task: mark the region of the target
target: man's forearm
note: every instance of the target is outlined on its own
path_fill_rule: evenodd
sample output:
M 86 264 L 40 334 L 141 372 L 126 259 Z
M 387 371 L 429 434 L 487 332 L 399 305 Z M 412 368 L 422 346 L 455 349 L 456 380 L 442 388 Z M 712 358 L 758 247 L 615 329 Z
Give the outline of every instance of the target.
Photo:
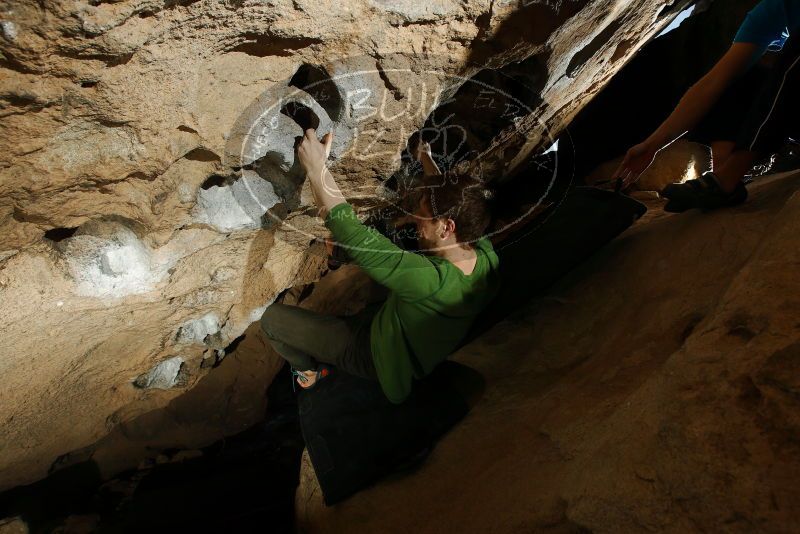
M 760 56 L 762 52 L 758 46 L 752 43 L 734 43 L 725 55 L 715 64 L 713 68 L 686 92 L 673 112 L 649 138 L 646 142 L 655 149 L 659 149 L 673 141 L 695 126 L 711 109 L 734 79 L 746 72 Z
M 709 111 L 715 102 L 717 97 L 704 83 L 700 82 L 690 88 L 684 95 L 676 108 L 670 115 L 651 135 L 647 140 L 648 144 L 657 150 L 669 144 L 695 126 Z
M 328 212 L 335 206 L 346 201 L 333 176 L 327 168 L 323 167 L 320 171 L 316 171 L 306 176 L 309 180 L 314 198 L 320 211 L 320 216 L 324 219 Z

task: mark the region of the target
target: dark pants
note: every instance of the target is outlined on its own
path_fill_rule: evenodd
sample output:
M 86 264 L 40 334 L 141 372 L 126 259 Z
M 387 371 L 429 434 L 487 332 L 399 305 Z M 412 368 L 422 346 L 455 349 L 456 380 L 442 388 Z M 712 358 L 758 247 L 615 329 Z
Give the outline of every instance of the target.
M 793 35 L 788 40 L 772 67 L 757 65 L 733 83 L 723 95 L 709 114 L 687 137 L 692 140 L 707 144 L 717 141 L 730 141 L 735 143 L 735 150 L 749 150 L 761 155 L 767 155 L 778 151 L 787 137 L 796 137 L 800 132 L 800 77 L 800 38 Z
M 268 307 L 260 319 L 261 328 L 269 339 L 274 349 L 295 369 L 301 371 L 314 370 L 319 362 L 333 365 L 350 374 L 364 378 L 377 380 L 370 344 L 370 328 L 372 319 L 383 303 L 370 304 L 361 312 L 352 316 L 337 316 L 318 313 L 295 306 L 276 303 Z

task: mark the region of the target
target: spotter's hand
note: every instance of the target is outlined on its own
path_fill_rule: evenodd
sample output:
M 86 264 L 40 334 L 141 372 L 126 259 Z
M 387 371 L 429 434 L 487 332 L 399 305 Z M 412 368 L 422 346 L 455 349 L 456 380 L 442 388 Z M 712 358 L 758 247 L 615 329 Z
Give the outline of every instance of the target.
M 652 163 L 658 150 L 652 148 L 648 143 L 641 143 L 629 149 L 620 165 L 612 177 L 613 180 L 622 179 L 622 189 L 626 189 L 638 180 L 640 176 Z
M 312 129 L 306 130 L 303 138 L 297 148 L 297 154 L 299 162 L 308 177 L 312 179 L 321 179 L 326 166 L 327 159 L 330 154 L 333 138 L 333 134 L 329 133 L 324 136 L 321 142 L 318 139 L 316 130 Z

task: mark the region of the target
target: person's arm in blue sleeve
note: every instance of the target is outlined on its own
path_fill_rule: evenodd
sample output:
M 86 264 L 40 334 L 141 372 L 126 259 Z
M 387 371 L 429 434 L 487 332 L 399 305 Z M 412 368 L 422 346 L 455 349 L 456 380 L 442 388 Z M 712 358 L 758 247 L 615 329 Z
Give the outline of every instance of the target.
M 760 57 L 775 43 L 781 43 L 784 39 L 784 33 L 788 31 L 789 22 L 786 10 L 786 2 L 782 0 L 762 0 L 749 12 L 734 37 L 734 43 L 749 43 L 757 46 L 756 60 Z

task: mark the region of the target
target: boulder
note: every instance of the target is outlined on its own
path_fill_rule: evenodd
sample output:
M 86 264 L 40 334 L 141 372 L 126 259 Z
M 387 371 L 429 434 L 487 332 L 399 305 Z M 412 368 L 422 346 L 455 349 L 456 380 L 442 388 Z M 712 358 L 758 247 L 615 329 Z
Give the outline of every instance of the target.
M 59 465 L 55 460 L 97 442 L 125 422 L 172 402 L 216 369 L 202 363 L 232 344 L 285 288 L 314 282 L 326 268 L 320 246 L 310 244 L 325 232 L 293 157 L 291 137 L 303 131 L 281 112 L 288 103 L 308 103 L 323 130 L 331 127 L 337 139 L 331 165 L 348 197 L 360 210 L 381 204 L 381 183 L 398 170 L 409 135 L 478 71 L 516 64 L 537 65 L 537 107 L 514 111 L 515 136 L 543 138 L 560 131 L 632 55 L 678 13 L 686 0 L 471 2 L 439 1 L 426 5 L 378 0 L 350 0 L 334 4 L 307 0 L 92 1 L 9 2 L 0 15 L 0 276 L 0 336 L 4 341 L 0 369 L 5 380 L 0 397 L 0 489 L 34 481 Z

